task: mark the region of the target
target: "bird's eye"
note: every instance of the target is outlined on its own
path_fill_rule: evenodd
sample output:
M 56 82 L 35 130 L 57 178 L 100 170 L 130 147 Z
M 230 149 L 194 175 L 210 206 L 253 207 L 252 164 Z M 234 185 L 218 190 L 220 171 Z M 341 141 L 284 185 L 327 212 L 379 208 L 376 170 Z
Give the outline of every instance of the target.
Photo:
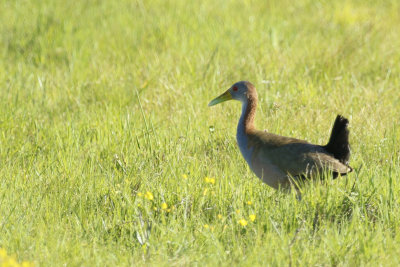
M 232 89 L 234 90 L 232 91 L 238 91 L 238 89 L 235 85 Z

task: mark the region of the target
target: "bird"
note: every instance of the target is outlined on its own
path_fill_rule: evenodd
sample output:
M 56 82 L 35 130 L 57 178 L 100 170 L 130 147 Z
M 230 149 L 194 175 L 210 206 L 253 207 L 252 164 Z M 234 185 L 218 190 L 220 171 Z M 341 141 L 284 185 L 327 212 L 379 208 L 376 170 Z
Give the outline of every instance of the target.
M 237 100 L 241 102 L 242 108 L 241 115 L 237 127 L 236 138 L 240 152 L 252 171 L 266 184 L 276 189 L 282 189 L 299 188 L 300 184 L 309 180 L 313 180 L 330 175 L 334 179 L 340 176 L 344 176 L 354 170 L 349 165 L 350 152 L 348 123 L 350 122 L 344 117 L 338 114 L 333 125 L 330 138 L 326 145 L 320 145 L 312 144 L 304 140 L 282 136 L 263 130 L 256 130 L 254 123 L 258 99 L 257 91 L 254 85 L 247 81 L 239 81 L 231 86 L 227 91 L 211 101 L 207 106 L 212 106 L 230 100 Z

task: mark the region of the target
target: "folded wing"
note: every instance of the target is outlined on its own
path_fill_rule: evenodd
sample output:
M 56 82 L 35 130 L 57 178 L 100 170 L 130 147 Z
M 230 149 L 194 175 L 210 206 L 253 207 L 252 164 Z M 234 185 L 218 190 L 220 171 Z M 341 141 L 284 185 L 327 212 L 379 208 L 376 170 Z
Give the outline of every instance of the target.
M 351 168 L 338 160 L 322 146 L 311 144 L 303 140 L 302 140 L 280 136 L 261 131 L 257 131 L 251 135 L 249 146 L 253 145 L 254 147 L 253 159 L 260 163 L 264 161 L 266 162 L 265 166 L 269 166 L 271 163 L 285 173 L 293 177 L 298 176 L 313 178 L 327 171 L 332 172 L 336 176 L 339 174 L 344 175 L 352 170 Z

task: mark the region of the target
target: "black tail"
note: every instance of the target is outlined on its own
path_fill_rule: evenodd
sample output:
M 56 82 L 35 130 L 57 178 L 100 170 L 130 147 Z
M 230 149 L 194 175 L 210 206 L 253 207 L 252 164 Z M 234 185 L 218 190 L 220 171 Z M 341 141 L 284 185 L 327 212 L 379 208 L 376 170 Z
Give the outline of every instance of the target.
M 338 115 L 335 121 L 333 126 L 331 135 L 328 144 L 324 147 L 329 153 L 333 154 L 336 159 L 343 163 L 347 165 L 350 157 L 350 147 L 348 139 L 349 131 L 347 127 L 349 122 L 347 119 L 340 115 Z

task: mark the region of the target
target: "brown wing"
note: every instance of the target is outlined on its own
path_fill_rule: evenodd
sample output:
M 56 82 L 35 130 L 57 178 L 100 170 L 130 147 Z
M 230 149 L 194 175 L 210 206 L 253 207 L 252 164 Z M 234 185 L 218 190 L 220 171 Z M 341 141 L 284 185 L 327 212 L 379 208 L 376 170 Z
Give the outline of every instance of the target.
M 249 145 L 254 147 L 254 152 L 253 156 L 258 158 L 258 160 L 264 160 L 270 162 L 284 172 L 292 176 L 305 175 L 309 177 L 312 177 L 327 170 L 343 174 L 351 171 L 351 168 L 342 163 L 326 151 L 322 146 L 311 144 L 306 141 L 293 138 L 289 138 L 260 131 L 251 134 Z

